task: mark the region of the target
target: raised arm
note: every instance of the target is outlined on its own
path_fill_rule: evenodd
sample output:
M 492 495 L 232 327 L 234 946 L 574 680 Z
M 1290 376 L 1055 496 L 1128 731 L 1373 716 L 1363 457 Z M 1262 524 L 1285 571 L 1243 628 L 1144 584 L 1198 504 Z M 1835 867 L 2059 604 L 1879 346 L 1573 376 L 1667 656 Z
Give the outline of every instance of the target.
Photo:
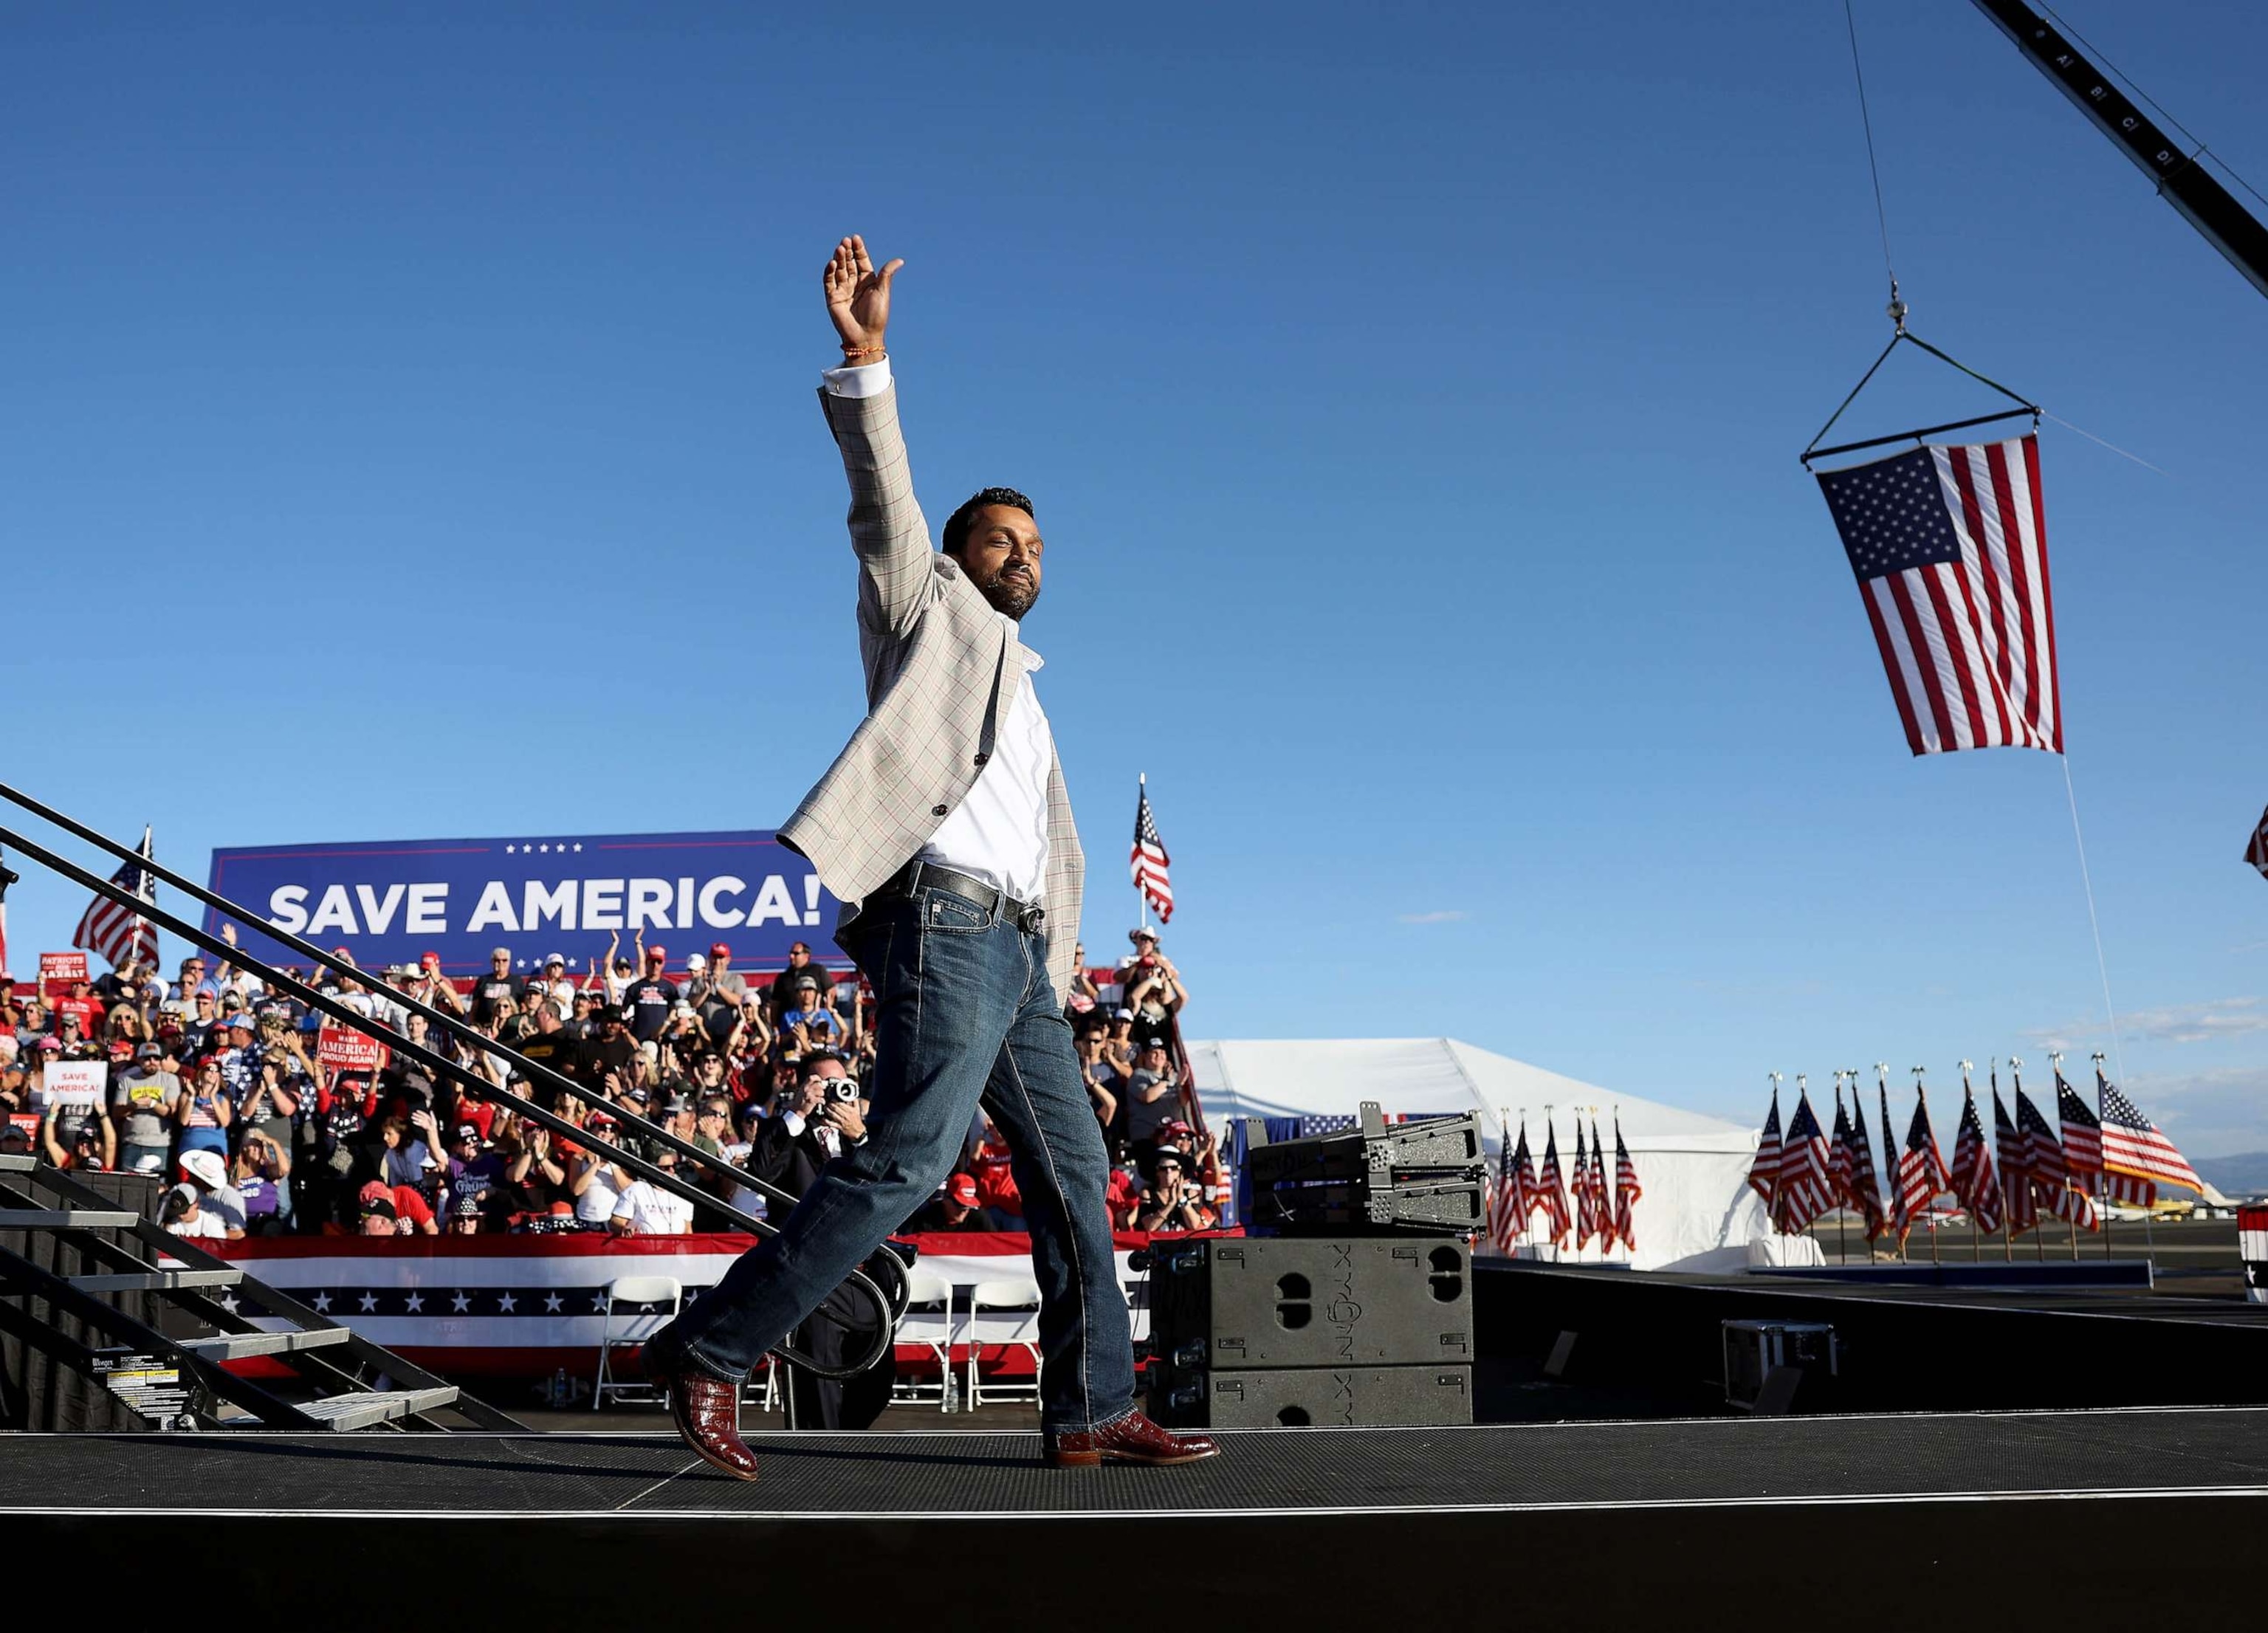
M 822 274 L 828 315 L 840 338 L 844 366 L 829 373 L 821 398 L 844 464 L 852 496 L 848 525 L 860 567 L 859 617 L 862 627 L 879 635 L 901 634 L 926 605 L 934 590 L 928 527 L 914 497 L 885 349 L 892 281 L 904 262 L 895 259 L 876 272 L 861 238 L 855 234 L 838 242 Z

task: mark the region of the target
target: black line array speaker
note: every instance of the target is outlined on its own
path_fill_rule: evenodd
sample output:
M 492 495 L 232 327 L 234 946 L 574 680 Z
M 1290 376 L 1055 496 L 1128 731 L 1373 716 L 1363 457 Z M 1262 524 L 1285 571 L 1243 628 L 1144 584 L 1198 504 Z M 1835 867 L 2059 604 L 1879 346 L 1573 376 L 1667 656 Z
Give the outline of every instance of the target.
M 1396 1365 L 1344 1368 L 1287 1368 L 1228 1372 L 1163 1367 L 1152 1392 L 1150 1416 L 1174 1428 L 1393 1427 L 1469 1424 L 1472 1422 L 1471 1366 Z
M 1364 1101 L 1356 1127 L 1329 1134 L 1273 1142 L 1250 1122 L 1246 1163 L 1253 1226 L 1281 1234 L 1335 1235 L 1353 1232 L 1458 1236 L 1477 1232 L 1484 1225 L 1484 1158 L 1476 1114 L 1469 1113 L 1388 1124 L 1376 1101 Z
M 1226 1425 L 1469 1423 L 1472 1343 L 1470 1247 L 1462 1239 L 1357 1237 L 1209 1238 L 1153 1243 L 1151 1252 L 1151 1411 L 1163 1423 Z

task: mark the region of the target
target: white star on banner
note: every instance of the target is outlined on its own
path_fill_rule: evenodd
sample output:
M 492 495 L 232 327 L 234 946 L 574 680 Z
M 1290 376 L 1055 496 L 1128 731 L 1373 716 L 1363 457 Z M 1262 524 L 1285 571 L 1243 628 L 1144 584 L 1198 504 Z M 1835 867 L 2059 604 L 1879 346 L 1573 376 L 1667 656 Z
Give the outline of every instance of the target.
M 421 1294 L 414 1292 L 407 1298 L 405 1304 L 406 1310 L 411 1313 L 422 1313 L 423 1298 Z
M 508 843 L 505 848 L 507 855 L 514 854 L 515 850 L 515 847 Z
M 547 1294 L 545 1300 L 545 1307 L 548 1313 L 559 1312 L 563 1305 L 560 1296 L 556 1293 Z
M 593 1312 L 602 1312 L 606 1309 L 608 1301 L 607 1295 L 602 1291 L 593 1295 L 592 1301 Z
M 499 1307 L 501 1312 L 509 1313 L 514 1312 L 516 1301 L 515 1296 L 507 1292 L 499 1298 Z
M 471 1302 L 470 1297 L 460 1290 L 453 1294 L 452 1299 L 453 1312 L 457 1313 L 464 1313 L 469 1309 Z
M 583 844 L 578 842 L 574 844 L 572 848 L 575 852 L 579 853 L 583 849 Z
M 359 1297 L 360 1310 L 364 1313 L 375 1312 L 377 1298 L 373 1293 L 366 1291 Z
M 225 1292 L 219 1301 L 223 1308 L 232 1314 L 236 1313 L 239 1306 L 237 1298 L 232 1292 Z
M 312 1301 L 312 1306 L 318 1313 L 328 1313 L 332 1300 L 327 1291 L 318 1291 Z

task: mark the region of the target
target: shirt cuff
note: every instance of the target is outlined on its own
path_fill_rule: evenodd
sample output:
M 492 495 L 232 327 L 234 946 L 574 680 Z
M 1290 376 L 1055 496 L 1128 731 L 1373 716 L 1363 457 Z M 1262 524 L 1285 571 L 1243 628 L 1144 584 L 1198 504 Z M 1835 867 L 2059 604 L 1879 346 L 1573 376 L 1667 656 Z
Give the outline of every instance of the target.
M 822 383 L 831 395 L 855 399 L 880 395 L 893 384 L 889 362 L 886 357 L 873 364 L 832 369 L 822 371 Z
M 799 1137 L 804 1131 L 806 1121 L 798 1113 L 791 1111 L 783 1114 L 782 1120 L 791 1137 Z

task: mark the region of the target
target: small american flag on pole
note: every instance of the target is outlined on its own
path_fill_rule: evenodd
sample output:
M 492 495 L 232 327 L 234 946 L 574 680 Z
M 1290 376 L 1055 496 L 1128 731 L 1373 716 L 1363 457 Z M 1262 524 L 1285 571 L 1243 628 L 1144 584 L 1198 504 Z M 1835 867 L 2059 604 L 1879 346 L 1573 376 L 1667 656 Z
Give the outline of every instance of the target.
M 1918 1103 L 1909 1128 L 1905 1148 L 1896 1164 L 1896 1215 L 1901 1239 L 1940 1191 L 1951 1189 L 1950 1177 L 1936 1142 L 1927 1110 L 1926 1094 L 1917 1084 Z
M 2245 852 L 2244 860 L 2264 876 L 2268 878 L 2268 810 L 2264 812 L 2250 837 Z
M 1961 446 L 1926 446 L 1859 466 L 1816 474 L 1856 577 L 1911 751 L 1915 755 L 2002 746 L 2063 752 L 2063 742 L 2036 436 L 1998 443 Z
M 2012 1236 L 2034 1228 L 2037 1223 L 2036 1199 L 2040 1189 L 2032 1164 L 2033 1150 L 2029 1134 L 2004 1107 L 1998 1090 L 1996 1068 L 1992 1085 L 1995 1142 L 2008 1230 Z
M 1169 857 L 1160 837 L 1146 797 L 1146 777 L 1138 784 L 1137 820 L 1130 858 L 1131 878 L 1139 893 L 1157 911 L 1161 923 L 1170 923 L 1174 903 L 1169 878 Z
M 2103 1167 L 2107 1174 L 2122 1174 L 2133 1179 L 2176 1185 L 2203 1194 L 2203 1183 L 2186 1159 L 2128 1097 L 2098 1074 Z
M 1590 1185 L 1602 1254 L 1612 1252 L 1617 1242 L 1616 1224 L 1604 1159 L 1603 1146 L 1594 1116 L 1591 1128 Z
M 1516 1144 L 1504 1144 L 1490 1211 L 1490 1238 L 1501 1251 L 1510 1254 L 1519 1238 L 1526 1232 L 1528 1218 L 1535 1203 L 1532 1162 L 1523 1118 Z
M 1634 1206 L 1644 1192 L 1633 1161 L 1621 1134 L 1617 1112 L 1615 1118 L 1616 1141 L 1615 1199 L 1613 1229 L 1624 1246 L 1635 1252 Z
M 2068 1174 L 2074 1176 L 2098 1174 L 2102 1169 L 2102 1139 L 2099 1121 L 2058 1070 L 2056 1074 L 2057 1095 L 2062 1136 L 2062 1150 Z
M 1863 1102 L 1855 1087 L 1854 1072 L 1852 1114 L 1848 1144 L 1847 1181 L 1849 1197 L 1861 1211 L 1869 1241 L 1881 1236 L 1888 1223 L 1877 1181 L 1870 1136 L 1863 1116 Z
M 1593 1188 L 1593 1172 L 1580 1115 L 1576 1120 L 1577 1147 L 1569 1183 L 1574 1200 L 1573 1247 L 1580 1252 L 1599 1234 L 1602 1223 Z
M 1969 1210 L 1977 1225 L 1983 1231 L 1998 1233 L 2002 1224 L 2003 1199 L 1972 1092 L 1966 1092 L 1958 1126 L 1949 1188 Z
M 1781 1201 L 1781 1229 L 1791 1233 L 1805 1230 L 1836 1204 L 1836 1195 L 1832 1181 L 1827 1138 L 1808 1101 L 1808 1093 L 1800 1090 L 1798 1108 L 1789 1122 L 1781 1151 L 1779 1191 Z
M 1571 1216 L 1564 1187 L 1562 1169 L 1556 1144 L 1556 1131 L 1547 1121 L 1547 1145 L 1538 1178 L 1535 1205 L 1544 1212 L 1554 1246 L 1564 1246 L 1571 1227 Z
M 2015 1092 L 2017 1122 L 2029 1144 L 2028 1163 L 2036 1200 L 2058 1216 L 2091 1231 L 2100 1229 L 2100 1222 L 2088 1193 L 2072 1185 L 2072 1174 L 2062 1146 L 2041 1114 L 2025 1094 L 2018 1082 Z M 2059 1091 L 2069 1092 L 2058 1073 Z
M 1758 1148 L 1746 1182 L 1764 1202 L 1771 1217 L 1777 1222 L 1778 1215 L 1779 1174 L 1782 1138 L 1777 1086 L 1775 1083 L 1770 1111 L 1760 1136 Z
M 156 964 L 158 951 L 157 931 L 144 916 L 105 896 L 99 895 L 91 902 L 73 934 L 71 946 L 98 953 L 115 969 L 122 969 L 131 963 Z M 129 861 L 111 876 L 110 883 L 132 894 L 142 902 L 155 903 L 155 879 L 139 862 Z M 153 856 L 151 828 L 146 826 L 139 854 L 144 861 Z

